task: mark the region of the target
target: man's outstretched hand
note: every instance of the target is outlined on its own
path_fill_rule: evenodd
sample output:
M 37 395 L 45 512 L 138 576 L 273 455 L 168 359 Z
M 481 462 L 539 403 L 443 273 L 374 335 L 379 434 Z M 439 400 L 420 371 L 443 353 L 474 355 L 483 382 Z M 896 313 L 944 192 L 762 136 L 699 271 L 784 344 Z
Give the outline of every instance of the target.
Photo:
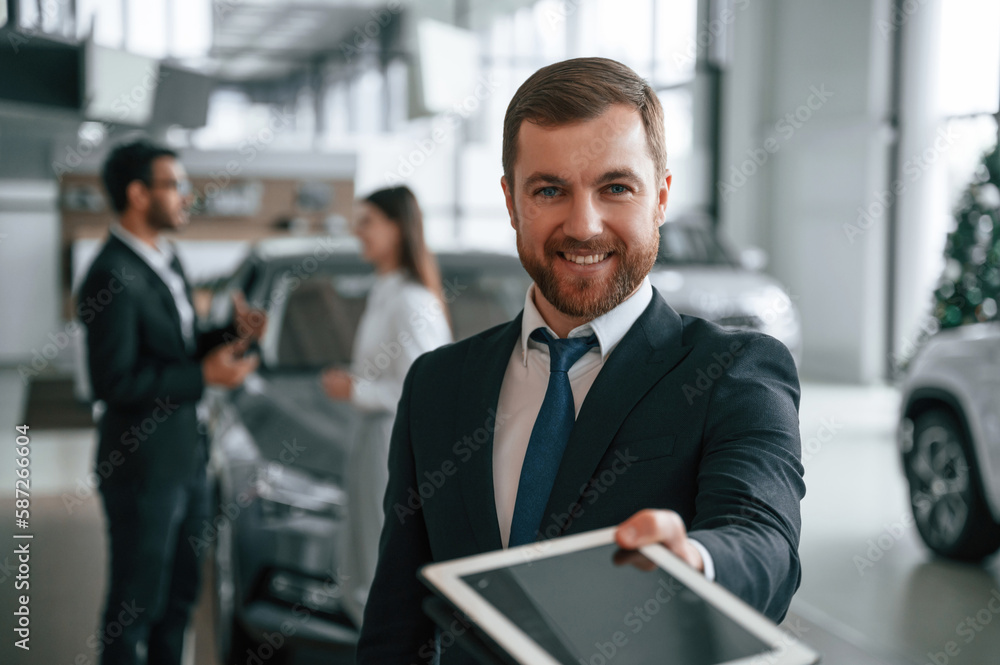
M 620 525 L 615 534 L 617 545 L 624 550 L 635 550 L 642 546 L 655 543 L 661 543 L 674 554 L 700 572 L 704 573 L 704 560 L 687 535 L 685 526 L 680 516 L 675 511 L 655 509 L 645 509 L 634 514 Z

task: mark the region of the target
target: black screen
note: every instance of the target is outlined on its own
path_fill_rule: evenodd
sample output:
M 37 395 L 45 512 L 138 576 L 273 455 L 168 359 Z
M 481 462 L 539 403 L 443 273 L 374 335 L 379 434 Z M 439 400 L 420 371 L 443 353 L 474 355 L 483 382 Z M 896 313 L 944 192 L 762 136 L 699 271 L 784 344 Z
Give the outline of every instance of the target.
M 635 665 L 653 663 L 670 663 L 674 665 L 712 665 L 769 651 L 769 647 L 638 552 L 622 552 L 613 544 L 466 576 L 464 580 L 556 659 L 567 665 Z

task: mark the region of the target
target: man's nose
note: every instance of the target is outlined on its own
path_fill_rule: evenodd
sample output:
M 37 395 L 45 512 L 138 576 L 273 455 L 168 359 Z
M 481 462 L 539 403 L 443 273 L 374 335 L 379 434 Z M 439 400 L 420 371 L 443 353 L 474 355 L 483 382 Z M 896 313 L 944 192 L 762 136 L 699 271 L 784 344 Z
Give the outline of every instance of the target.
M 581 241 L 585 241 L 599 235 L 603 232 L 603 224 L 600 212 L 593 200 L 589 195 L 574 196 L 571 208 L 567 217 L 563 223 L 563 231 L 565 235 Z

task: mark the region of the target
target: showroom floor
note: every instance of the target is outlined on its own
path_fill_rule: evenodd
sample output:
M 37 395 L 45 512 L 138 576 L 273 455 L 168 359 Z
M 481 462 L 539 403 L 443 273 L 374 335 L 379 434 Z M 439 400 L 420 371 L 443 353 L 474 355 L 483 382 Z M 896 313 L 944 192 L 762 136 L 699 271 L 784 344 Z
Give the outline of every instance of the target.
M 893 440 L 898 397 L 892 389 L 806 384 L 803 389 L 801 423 L 808 492 L 802 506 L 804 525 L 800 550 L 805 573 L 786 625 L 823 654 L 826 665 L 945 665 L 987 665 L 1000 662 L 1000 619 L 992 625 L 993 613 L 987 606 L 994 592 L 1000 597 L 1000 557 L 995 556 L 980 567 L 935 560 L 925 551 L 909 521 L 905 490 Z M 31 654 L 15 649 L 9 636 L 0 645 L 0 662 L 53 665 L 89 665 L 96 662 L 91 642 L 96 628 L 106 574 L 105 535 L 99 498 L 85 483 L 93 456 L 93 430 L 32 430 L 31 575 Z M 14 429 L 24 412 L 24 391 L 17 373 L 0 370 L 0 432 L 8 433 L 13 447 Z M 211 594 L 203 593 L 189 644 L 189 663 L 214 665 Z M 10 617 L 15 607 L 13 547 L 0 549 L 0 614 Z M 13 454 L 0 455 L 0 477 L 10 479 L 0 490 L 0 514 L 10 515 L 13 501 Z M 296 664 L 334 662 L 328 654 L 298 653 Z M 0 521 L 0 536 L 12 543 L 13 518 Z

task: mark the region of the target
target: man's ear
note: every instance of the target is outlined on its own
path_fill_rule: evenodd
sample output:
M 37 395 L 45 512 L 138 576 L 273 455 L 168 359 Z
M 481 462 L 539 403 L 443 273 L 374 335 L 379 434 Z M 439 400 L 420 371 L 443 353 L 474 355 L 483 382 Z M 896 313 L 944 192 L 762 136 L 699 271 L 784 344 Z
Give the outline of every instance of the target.
M 507 181 L 506 176 L 501 176 L 501 186 L 504 193 L 505 203 L 509 216 L 511 226 L 516 230 L 515 221 L 516 216 L 515 213 L 514 195 L 513 188 L 509 186 Z
M 139 180 L 133 180 L 126 186 L 126 207 L 141 211 L 147 210 L 149 204 L 149 191 L 145 184 Z
M 662 225 L 666 220 L 666 211 L 670 188 L 672 183 L 672 175 L 669 169 L 665 169 L 665 174 L 663 180 L 661 180 L 658 193 L 657 214 L 659 220 L 658 225 Z

